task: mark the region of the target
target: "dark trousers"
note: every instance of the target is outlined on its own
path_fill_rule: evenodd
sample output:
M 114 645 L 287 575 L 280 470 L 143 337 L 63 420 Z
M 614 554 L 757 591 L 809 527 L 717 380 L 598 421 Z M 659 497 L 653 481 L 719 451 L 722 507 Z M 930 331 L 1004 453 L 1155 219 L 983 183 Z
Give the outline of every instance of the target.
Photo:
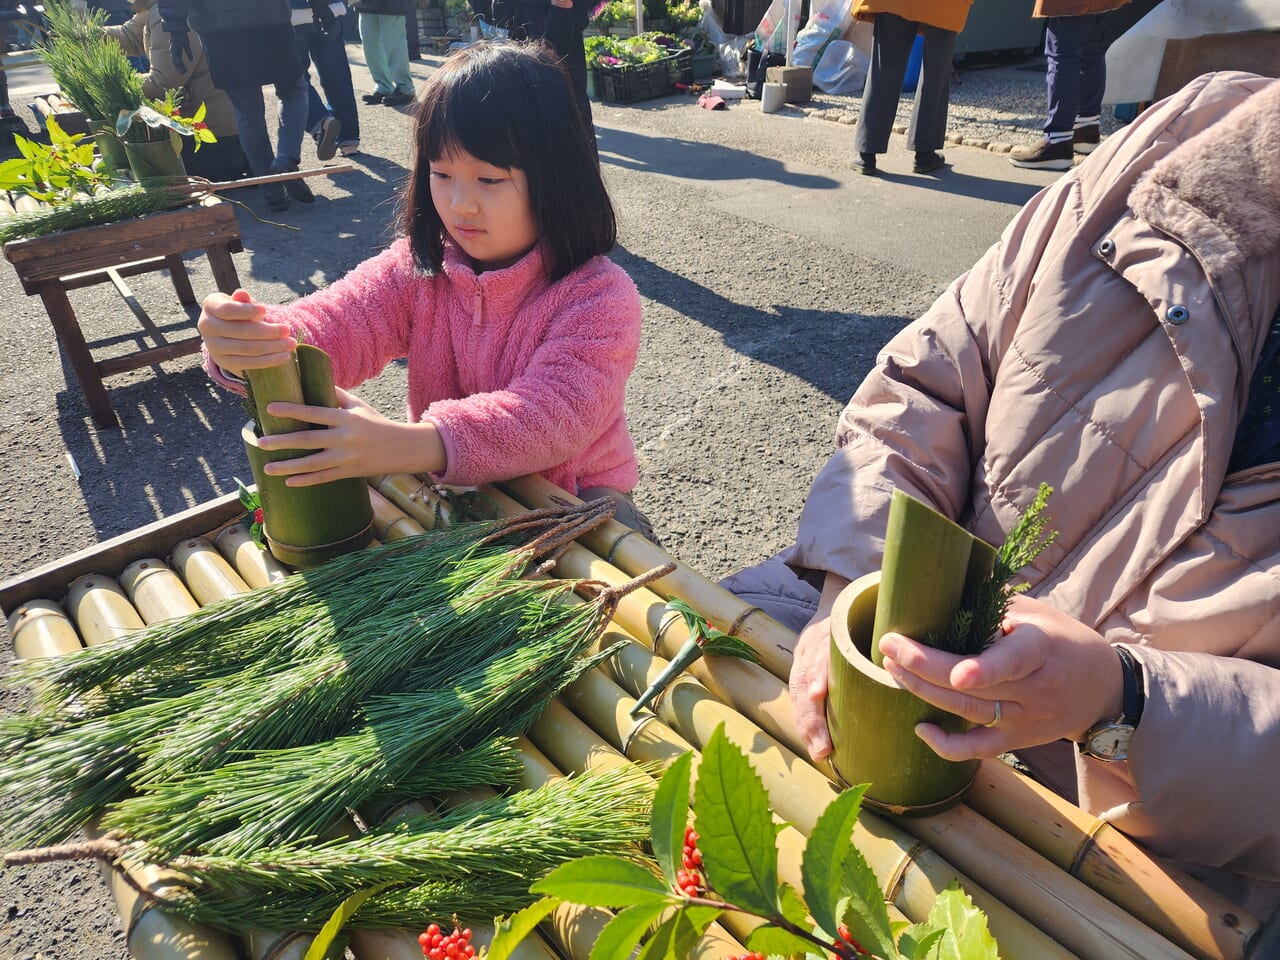
M 324 35 L 314 23 L 297 25 L 293 27 L 296 53 L 305 73 L 310 63 L 314 63 L 322 89 L 328 102 L 328 111 L 309 84 L 307 127 L 312 132 L 330 110 L 341 124 L 341 140 L 356 141 L 360 139 L 359 121 L 351 73 L 344 40 L 343 21 L 339 21 Z
M 1046 133 L 1072 132 L 1077 116 L 1093 117 L 1099 115 L 1106 81 L 1105 56 L 1108 44 L 1106 25 L 1110 13 L 1049 18 L 1046 29 L 1045 52 L 1047 63 L 1048 114 L 1044 129 Z
M 859 153 L 880 154 L 886 152 L 915 36 L 919 33 L 924 35 L 923 56 L 908 133 L 908 148 L 919 153 L 940 149 L 944 144 L 953 56 L 957 36 L 955 32 L 909 21 L 890 13 L 877 13 L 874 20 L 873 51 L 855 135 L 855 150 Z

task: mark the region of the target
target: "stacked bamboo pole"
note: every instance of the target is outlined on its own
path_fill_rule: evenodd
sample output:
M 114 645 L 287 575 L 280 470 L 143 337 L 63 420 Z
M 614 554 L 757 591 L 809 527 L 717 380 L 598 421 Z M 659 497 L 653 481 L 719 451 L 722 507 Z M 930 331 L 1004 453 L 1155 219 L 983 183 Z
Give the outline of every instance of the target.
M 965 802 L 996 825 L 1197 957 L 1235 960 L 1245 956 L 1260 927 L 1260 920 L 1182 872 L 1157 861 L 1111 825 L 1097 819 L 999 761 L 984 762 Z M 767 670 L 783 681 L 789 674 L 794 636 L 775 621 L 667 555 L 664 550 L 622 525 L 612 521 L 583 537 L 580 542 L 627 573 L 651 568 L 661 562 L 676 562 L 677 571 L 651 585 L 658 592 L 685 600 L 728 632 L 747 641 L 760 655 Z M 577 500 L 539 477 L 526 477 L 505 486 L 526 506 L 544 506 L 554 502 L 571 503 Z

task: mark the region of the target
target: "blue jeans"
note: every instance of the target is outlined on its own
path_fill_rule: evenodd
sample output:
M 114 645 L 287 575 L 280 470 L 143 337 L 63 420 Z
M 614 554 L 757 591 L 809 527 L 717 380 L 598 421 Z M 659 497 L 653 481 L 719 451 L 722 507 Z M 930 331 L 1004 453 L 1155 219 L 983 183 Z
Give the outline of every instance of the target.
M 1106 81 L 1105 55 L 1108 47 L 1105 26 L 1109 13 L 1048 18 L 1045 45 L 1047 69 L 1048 115 L 1044 128 L 1046 133 L 1063 133 L 1072 131 L 1077 117 L 1094 117 L 1099 115 Z
M 314 62 L 328 108 L 308 81 L 308 109 L 305 129 L 313 131 L 326 116 L 333 114 L 341 124 L 341 140 L 346 143 L 360 140 L 359 121 L 351 74 L 343 36 L 344 21 L 338 19 L 325 36 L 313 23 L 294 25 L 295 49 L 305 74 L 310 64 Z
M 286 89 L 276 86 L 275 91 L 280 104 L 276 151 L 273 156 L 265 115 L 265 103 L 261 87 L 240 87 L 225 90 L 232 104 L 238 126 L 241 145 L 252 176 L 268 175 L 273 165 L 287 169 L 299 165 L 307 115 L 307 80 L 304 72 Z

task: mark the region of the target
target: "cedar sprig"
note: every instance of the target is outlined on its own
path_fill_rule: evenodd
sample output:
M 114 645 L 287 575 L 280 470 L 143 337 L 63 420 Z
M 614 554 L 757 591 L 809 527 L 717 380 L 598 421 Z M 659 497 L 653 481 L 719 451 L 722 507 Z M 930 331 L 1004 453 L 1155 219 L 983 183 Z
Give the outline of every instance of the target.
M 1023 569 L 1032 563 L 1056 538 L 1057 532 L 1048 529 L 1048 517 L 1043 513 L 1053 487 L 1041 483 L 1033 501 L 1010 531 L 997 551 L 991 574 L 966 593 L 945 637 L 928 639 L 929 645 L 963 656 L 977 655 L 993 642 L 1007 613 L 1009 604 L 1013 596 L 1029 588 L 1026 582 L 1014 585 L 1010 582 Z

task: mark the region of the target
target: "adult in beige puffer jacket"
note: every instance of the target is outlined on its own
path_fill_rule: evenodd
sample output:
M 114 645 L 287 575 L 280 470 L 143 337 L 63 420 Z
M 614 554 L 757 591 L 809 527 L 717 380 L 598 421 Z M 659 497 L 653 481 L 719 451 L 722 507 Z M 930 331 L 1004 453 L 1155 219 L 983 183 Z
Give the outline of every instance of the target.
M 129 0 L 135 15 L 124 24 L 104 27 L 104 33 L 115 40 L 127 55 L 148 57 L 150 69 L 142 78 L 143 93 L 147 97 L 161 101 L 169 88 L 182 91 L 182 113 L 189 117 L 202 102 L 206 108 L 205 122 L 219 142 L 211 144 L 203 144 L 197 155 L 192 138 L 183 138 L 184 160 L 188 172 L 215 180 L 233 179 L 241 174 L 244 168 L 234 111 L 226 94 L 214 86 L 203 50 L 197 45 L 193 56 L 182 70 L 177 66 L 170 51 L 169 36 L 162 30 L 160 13 L 152 0 Z
M 961 693 L 948 684 L 955 658 L 903 640 L 890 646 L 903 684 L 982 725 L 1001 712 L 998 724 L 934 742 L 949 756 L 989 756 L 1042 743 L 1032 764 L 1091 811 L 1264 917 L 1280 899 L 1280 561 L 1280 461 L 1233 469 L 1229 465 L 1255 368 L 1280 304 L 1280 82 L 1237 72 L 1201 77 L 1110 138 L 1074 172 L 1030 200 L 985 256 L 916 322 L 891 340 L 839 419 L 837 450 L 814 481 L 793 546 L 776 561 L 729 578 L 726 587 L 801 627 L 803 604 L 817 602 L 817 612 L 799 634 L 790 686 L 798 728 L 815 757 L 828 753 L 825 707 L 829 606 L 842 585 L 879 567 L 890 494 L 895 487 L 931 504 L 989 542 L 1000 543 L 1043 482 L 1055 487 L 1047 511 L 1059 537 L 1025 574 L 1031 596 L 1011 607 L 1013 629 L 967 666 L 973 686 Z M 1121 666 L 1111 644 L 1122 644 L 1141 665 L 1146 702 L 1126 761 L 1108 763 L 1078 754 L 1070 742 L 1120 712 Z

